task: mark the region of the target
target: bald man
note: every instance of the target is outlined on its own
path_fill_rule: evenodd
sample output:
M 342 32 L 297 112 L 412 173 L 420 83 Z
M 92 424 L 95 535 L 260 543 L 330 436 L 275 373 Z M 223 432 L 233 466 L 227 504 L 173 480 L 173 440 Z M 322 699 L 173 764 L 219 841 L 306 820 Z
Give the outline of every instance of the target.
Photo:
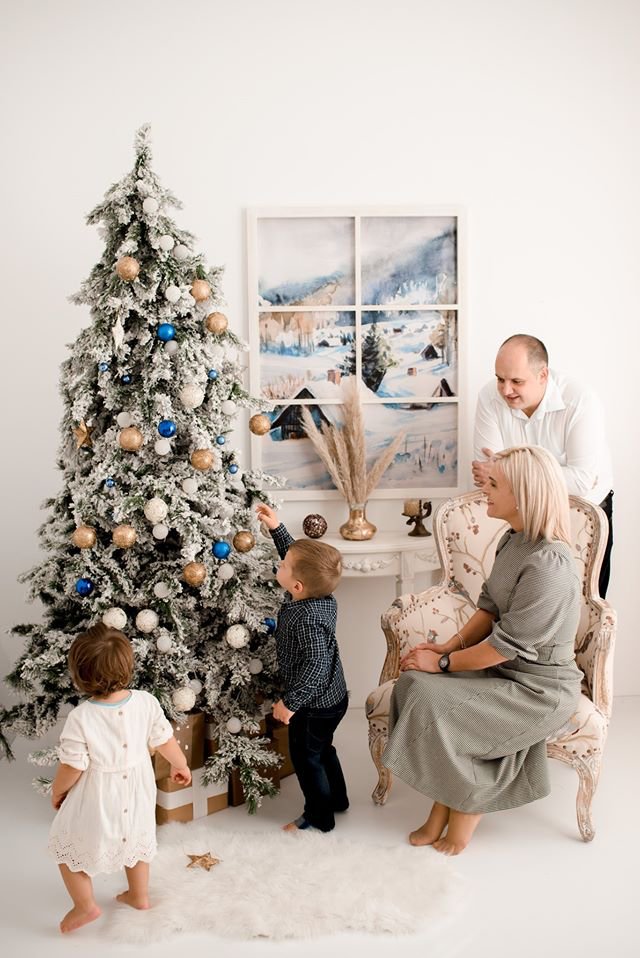
M 610 557 L 613 540 L 612 521 L 612 473 L 610 456 L 605 437 L 602 406 L 593 391 L 577 381 L 560 375 L 549 369 L 547 349 L 540 340 L 530 335 L 518 334 L 508 338 L 501 346 L 496 358 L 494 379 L 480 391 L 477 405 L 474 438 L 473 478 L 476 485 L 481 487 L 487 475 L 489 460 L 494 452 L 517 445 L 540 445 L 552 453 L 560 464 L 569 493 L 580 496 L 601 506 L 609 521 L 609 534 L 600 574 L 599 589 L 601 597 L 605 598 L 610 576 Z

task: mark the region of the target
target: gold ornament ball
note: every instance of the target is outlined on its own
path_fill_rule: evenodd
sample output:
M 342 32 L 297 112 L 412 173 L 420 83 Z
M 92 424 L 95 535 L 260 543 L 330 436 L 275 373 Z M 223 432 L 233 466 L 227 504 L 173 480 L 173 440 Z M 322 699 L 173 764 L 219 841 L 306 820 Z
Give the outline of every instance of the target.
M 143 436 L 141 432 L 137 427 L 132 426 L 124 429 L 120 432 L 119 439 L 119 444 L 124 450 L 134 452 L 139 450 L 143 443 Z
M 214 461 L 214 455 L 212 451 L 208 449 L 196 449 L 191 455 L 191 463 L 193 467 L 199 470 L 204 471 L 212 468 Z
M 269 417 L 263 414 L 256 414 L 251 417 L 249 421 L 249 427 L 251 432 L 258 436 L 266 435 L 270 430 L 271 424 Z
M 220 334 L 226 331 L 228 327 L 228 318 L 223 313 L 215 312 L 208 315 L 206 321 L 206 327 L 209 332 L 216 334 Z
M 132 526 L 125 524 L 121 524 L 113 529 L 112 535 L 112 539 L 115 546 L 125 549 L 130 548 L 135 544 L 137 537 L 136 531 Z
M 95 528 L 85 525 L 80 525 L 73 533 L 71 537 L 73 544 L 80 549 L 91 548 L 96 544 L 97 538 Z
M 140 264 L 134 257 L 128 256 L 124 256 L 119 259 L 116 264 L 116 272 L 119 277 L 126 281 L 130 281 L 135 280 L 139 273 L 140 269 Z
M 189 585 L 197 587 L 201 585 L 205 581 L 206 575 L 206 571 L 205 567 L 202 563 L 193 561 L 186 565 L 183 570 L 183 576 L 185 580 Z
M 198 279 L 193 282 L 191 289 L 191 294 L 197 303 L 203 301 L 209 298 L 211 294 L 211 289 L 209 283 L 204 280 Z
M 237 552 L 244 553 L 250 551 L 255 545 L 255 538 L 251 532 L 242 530 L 236 533 L 233 539 L 233 545 Z

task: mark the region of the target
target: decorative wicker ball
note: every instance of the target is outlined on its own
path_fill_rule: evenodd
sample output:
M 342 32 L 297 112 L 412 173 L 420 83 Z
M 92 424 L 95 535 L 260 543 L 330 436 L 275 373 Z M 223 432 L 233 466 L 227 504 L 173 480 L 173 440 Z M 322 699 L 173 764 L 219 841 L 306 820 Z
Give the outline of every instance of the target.
M 87 525 L 80 525 L 73 533 L 71 537 L 73 544 L 80 549 L 91 548 L 96 544 L 97 538 L 96 531 L 94 528 Z
M 191 455 L 191 463 L 193 467 L 199 470 L 204 471 L 212 468 L 215 460 L 214 453 L 208 449 L 196 449 Z
M 209 283 L 204 280 L 198 279 L 193 282 L 191 289 L 191 294 L 197 303 L 203 301 L 209 298 L 211 294 L 211 289 Z
M 209 332 L 220 335 L 228 329 L 228 318 L 223 313 L 215 312 L 208 315 L 206 321 L 206 327 Z
M 137 537 L 136 531 L 132 526 L 125 524 L 121 524 L 114 528 L 112 534 L 112 538 L 113 542 L 116 547 L 126 549 L 130 548 L 135 544 Z
M 144 633 L 151 633 L 156 629 L 159 623 L 159 618 L 156 612 L 151 609 L 143 609 L 136 615 L 135 623 L 138 630 Z
M 138 451 L 141 447 L 143 443 L 143 436 L 140 430 L 135 425 L 124 429 L 120 432 L 119 439 L 119 444 L 124 450 L 134 452 Z
M 249 641 L 250 635 L 248 630 L 243 624 L 234 624 L 227 629 L 225 636 L 226 641 L 232 648 L 237 649 L 244 647 Z
M 245 530 L 241 530 L 234 535 L 233 541 L 233 545 L 236 550 L 241 553 L 245 553 L 251 550 L 255 545 L 255 538 L 251 532 Z
M 111 607 L 105 611 L 102 617 L 102 622 L 107 626 L 121 631 L 127 624 L 127 616 L 123 609 L 116 607 Z
M 128 256 L 123 256 L 117 261 L 115 269 L 117 274 L 122 280 L 129 281 L 135 280 L 139 273 L 140 269 L 140 264 L 134 257 Z
M 183 576 L 186 582 L 190 585 L 196 587 L 200 586 L 205 581 L 206 575 L 206 571 L 205 566 L 201 563 L 193 561 L 186 565 L 183 570 Z
M 254 414 L 249 421 L 249 427 L 251 432 L 258 436 L 266 435 L 270 430 L 271 424 L 269 417 L 263 414 Z
M 196 700 L 196 693 L 188 685 L 175 690 L 172 695 L 172 702 L 176 709 L 181 712 L 186 712 L 194 707 Z
M 321 538 L 327 532 L 327 522 L 321 514 L 311 514 L 306 516 L 303 522 L 303 531 L 306 536 L 313 539 Z

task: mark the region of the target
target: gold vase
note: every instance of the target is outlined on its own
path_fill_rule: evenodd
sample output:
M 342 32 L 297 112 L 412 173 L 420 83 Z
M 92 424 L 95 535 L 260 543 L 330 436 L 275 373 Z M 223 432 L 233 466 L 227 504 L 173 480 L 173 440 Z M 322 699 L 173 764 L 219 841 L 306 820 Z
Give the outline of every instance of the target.
M 347 521 L 339 529 L 341 536 L 347 540 L 358 541 L 365 541 L 371 539 L 375 534 L 377 530 L 376 526 L 367 520 L 365 512 L 366 503 L 350 506 L 349 517 Z

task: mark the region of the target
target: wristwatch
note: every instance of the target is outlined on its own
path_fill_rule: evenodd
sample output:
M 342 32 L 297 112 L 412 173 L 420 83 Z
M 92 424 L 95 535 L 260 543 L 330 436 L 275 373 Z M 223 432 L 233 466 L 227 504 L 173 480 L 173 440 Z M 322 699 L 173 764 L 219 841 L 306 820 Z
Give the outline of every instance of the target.
M 450 662 L 450 658 L 449 654 L 445 653 L 439 658 L 438 663 L 441 672 L 448 672 Z

